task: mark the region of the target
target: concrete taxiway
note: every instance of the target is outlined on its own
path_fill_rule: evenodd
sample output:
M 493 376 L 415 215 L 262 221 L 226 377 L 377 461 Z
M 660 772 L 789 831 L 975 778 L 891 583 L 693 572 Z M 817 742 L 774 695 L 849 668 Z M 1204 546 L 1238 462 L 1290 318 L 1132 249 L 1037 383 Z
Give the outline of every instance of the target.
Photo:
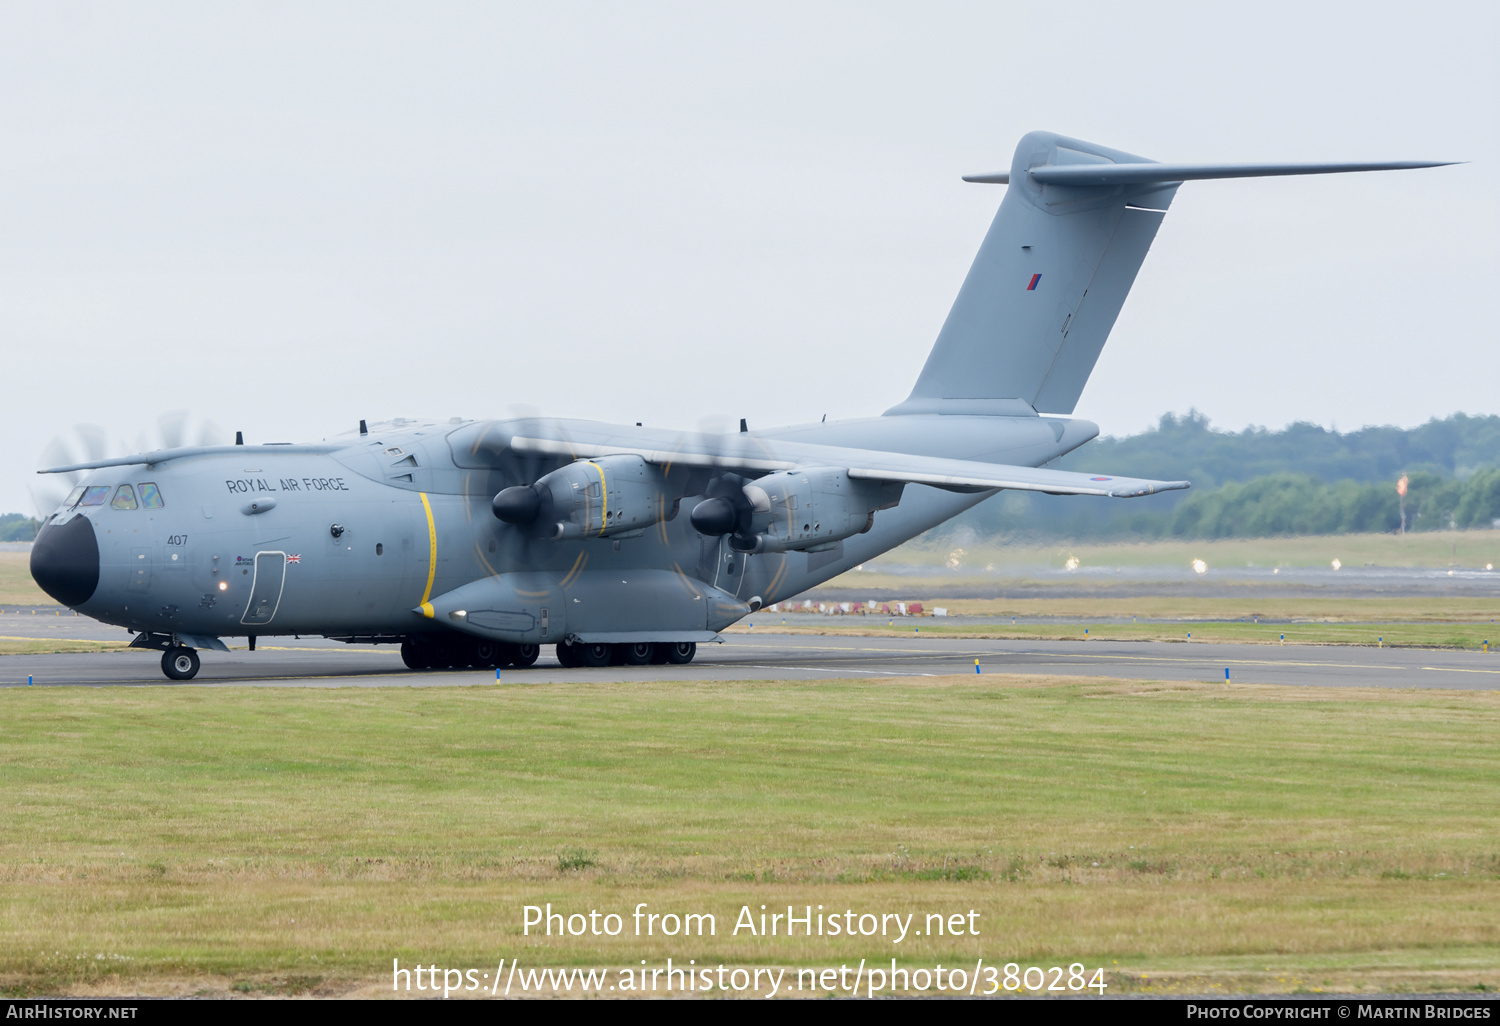
M 547 648 L 534 668 L 500 671 L 499 681 L 514 683 L 673 680 L 687 681 L 802 680 L 972 674 L 978 658 L 982 672 L 1187 681 L 1223 681 L 1226 668 L 1234 682 L 1332 687 L 1369 686 L 1399 688 L 1500 689 L 1500 653 L 1422 649 L 1147 642 L 983 640 L 919 637 L 880 638 L 766 634 L 726 634 L 724 644 L 702 646 L 692 665 L 562 669 Z M 167 682 L 160 673 L 159 653 L 148 651 L 0 656 L 0 686 L 26 687 L 29 676 L 37 686 L 286 686 L 311 687 L 444 686 L 495 683 L 494 670 L 408 671 L 393 647 L 349 646 L 323 639 L 265 638 L 256 651 L 202 652 L 202 669 L 195 680 L 185 685 Z M 0 617 L 0 635 L 65 640 L 72 638 L 124 639 L 125 633 L 81 618 L 7 614 Z

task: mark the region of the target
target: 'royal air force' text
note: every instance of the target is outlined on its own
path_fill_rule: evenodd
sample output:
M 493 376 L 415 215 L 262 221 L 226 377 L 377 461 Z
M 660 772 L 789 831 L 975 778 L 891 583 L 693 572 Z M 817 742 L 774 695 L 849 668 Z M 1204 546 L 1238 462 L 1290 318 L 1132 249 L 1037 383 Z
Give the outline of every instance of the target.
M 272 486 L 267 479 L 246 479 L 226 480 L 226 488 L 232 494 L 309 491 L 315 492 L 338 491 L 346 492 L 350 490 L 342 477 L 333 478 L 323 477 L 309 477 L 300 479 L 278 479 L 280 487 Z

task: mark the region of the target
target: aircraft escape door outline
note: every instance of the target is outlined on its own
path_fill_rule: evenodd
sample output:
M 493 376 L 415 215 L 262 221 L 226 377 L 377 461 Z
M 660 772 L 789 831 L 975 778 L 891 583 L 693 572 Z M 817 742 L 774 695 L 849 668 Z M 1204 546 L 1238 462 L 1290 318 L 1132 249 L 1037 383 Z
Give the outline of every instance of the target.
M 262 625 L 269 623 L 276 613 L 283 590 L 286 572 L 286 553 L 282 551 L 263 551 L 256 554 L 249 602 L 241 624 Z

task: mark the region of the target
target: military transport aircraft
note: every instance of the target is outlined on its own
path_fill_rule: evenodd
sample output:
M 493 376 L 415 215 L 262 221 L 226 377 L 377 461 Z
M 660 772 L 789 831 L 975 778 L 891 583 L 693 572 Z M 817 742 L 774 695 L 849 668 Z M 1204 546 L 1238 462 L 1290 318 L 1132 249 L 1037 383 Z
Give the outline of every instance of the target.
M 201 666 L 197 650 L 226 651 L 225 636 L 320 635 L 352 643 L 398 643 L 410 668 L 529 666 L 547 644 L 564 666 L 688 661 L 715 633 L 767 604 L 792 597 L 939 524 L 1003 489 L 1128 498 L 1189 485 L 1043 468 L 1098 435 L 1097 425 L 1070 416 L 1176 190 L 1187 180 L 1433 167 L 1439 162 L 1315 164 L 1169 164 L 1039 131 L 1022 138 L 1008 171 L 965 179 L 1009 187 L 910 397 L 878 417 L 726 434 L 697 434 L 584 421 L 536 419 L 360 424 L 358 435 L 320 444 L 186 446 L 41 471 L 91 471 L 37 533 L 30 564 L 37 583 L 64 606 L 136 633 L 132 646 L 163 649 L 162 668 L 171 680 L 191 679 Z

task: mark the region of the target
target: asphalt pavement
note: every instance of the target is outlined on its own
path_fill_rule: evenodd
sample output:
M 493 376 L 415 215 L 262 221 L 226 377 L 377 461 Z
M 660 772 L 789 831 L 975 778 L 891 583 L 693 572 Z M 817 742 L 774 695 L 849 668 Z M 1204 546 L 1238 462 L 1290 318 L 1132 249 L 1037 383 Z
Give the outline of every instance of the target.
M 499 671 L 502 682 L 683 681 L 805 680 L 971 674 L 978 658 L 981 674 L 1023 673 L 1128 679 L 1223 681 L 1226 669 L 1234 682 L 1324 687 L 1442 688 L 1485 691 L 1500 688 L 1500 653 L 1404 648 L 1156 642 L 988 640 L 912 636 L 871 638 L 766 633 L 724 635 L 724 644 L 700 645 L 697 660 L 685 666 L 613 667 L 569 670 L 558 665 L 547 647 L 534 668 Z M 200 675 L 186 685 L 168 682 L 160 672 L 160 653 L 150 651 L 0 656 L 0 686 L 75 686 L 302 686 L 307 687 L 444 686 L 495 683 L 494 670 L 411 671 L 404 666 L 394 646 L 352 646 L 323 639 L 264 638 L 256 651 L 203 652 Z M 0 614 L 0 638 L 127 640 L 126 632 L 80 617 L 8 610 Z

